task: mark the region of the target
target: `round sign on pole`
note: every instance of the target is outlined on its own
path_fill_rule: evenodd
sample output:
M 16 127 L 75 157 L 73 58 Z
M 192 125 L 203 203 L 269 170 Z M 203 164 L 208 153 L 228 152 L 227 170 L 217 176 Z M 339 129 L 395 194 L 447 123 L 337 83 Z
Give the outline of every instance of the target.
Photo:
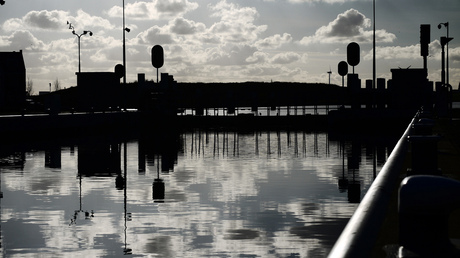
M 153 67 L 157 68 L 157 69 L 162 67 L 164 63 L 164 53 L 163 49 L 160 45 L 156 45 L 152 47 L 151 55 L 152 63 Z
M 338 71 L 339 75 L 344 76 L 346 76 L 348 73 L 348 63 L 344 61 L 340 61 L 342 62 L 339 62 L 338 67 Z
M 120 80 L 124 75 L 124 66 L 121 64 L 117 64 L 115 67 L 114 71 L 118 78 L 119 76 Z
M 347 60 L 348 64 L 354 67 L 355 66 L 359 64 L 360 60 L 360 49 L 359 45 L 355 42 L 352 42 L 348 44 L 347 49 Z

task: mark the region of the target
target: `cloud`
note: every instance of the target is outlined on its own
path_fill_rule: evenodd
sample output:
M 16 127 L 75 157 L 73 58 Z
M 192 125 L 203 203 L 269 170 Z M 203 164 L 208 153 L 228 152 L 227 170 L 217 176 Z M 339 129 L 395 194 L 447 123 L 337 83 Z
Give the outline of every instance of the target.
M 46 63 L 48 67 L 49 66 L 59 66 L 64 64 L 68 64 L 67 65 L 72 62 L 69 58 L 69 55 L 63 52 L 49 52 L 39 57 L 39 59 L 42 63 Z
M 23 30 L 14 31 L 10 36 L 6 36 L 0 37 L 0 47 L 5 48 L 9 48 L 13 47 L 17 49 L 29 50 L 40 51 L 46 51 L 48 48 L 44 42 L 38 39 L 34 36 L 29 31 Z
M 22 19 L 16 18 L 10 19 L 5 21 L 2 27 L 6 31 L 14 31 L 20 29 L 28 28 L 32 29 L 55 30 L 61 28 L 61 29 L 65 28 L 65 24 L 66 23 L 62 22 L 67 20 L 69 16 L 69 12 L 55 10 L 51 11 L 44 10 L 40 11 L 29 11 Z
M 209 32 L 216 34 L 221 38 L 222 42 L 230 42 L 239 43 L 252 42 L 258 39 L 259 34 L 263 32 L 267 29 L 267 25 L 255 25 L 254 22 L 259 15 L 256 9 L 252 7 L 240 7 L 239 5 L 232 3 L 228 3 L 224 0 L 214 5 L 210 5 L 208 6 L 213 13 L 211 17 L 221 18 L 219 22 L 213 24 L 210 28 Z
M 70 21 L 76 28 L 78 31 L 78 28 L 97 27 L 101 27 L 107 29 L 111 29 L 115 27 L 107 20 L 97 16 L 93 16 L 79 9 L 76 16 L 71 16 L 69 12 L 57 10 L 49 11 L 43 10 L 41 11 L 29 11 L 24 17 L 9 19 L 4 22 L 2 26 L 3 30 L 8 31 L 14 31 L 27 29 L 29 30 L 36 29 L 53 31 L 60 30 L 66 30 L 68 27 L 65 22 Z
M 302 57 L 298 54 L 293 52 L 284 52 L 276 55 L 271 59 L 271 63 L 278 64 L 287 64 L 295 62 L 300 60 L 301 58 Z
M 420 54 L 420 44 L 414 44 L 416 45 L 402 46 L 394 46 L 376 47 L 376 58 L 384 60 L 399 60 L 404 59 L 421 60 L 422 58 Z M 433 40 L 429 46 L 429 50 L 430 56 L 432 56 L 436 59 L 440 59 L 440 55 L 441 49 L 440 44 L 438 40 Z M 372 49 L 366 54 L 364 55 L 363 60 L 372 60 L 373 56 Z
M 323 26 L 318 29 L 313 36 L 305 37 L 300 41 L 300 44 L 306 45 L 314 43 L 339 43 L 355 41 L 359 43 L 368 43 L 372 42 L 372 37 L 373 33 L 372 30 L 365 30 L 371 26 L 371 20 L 367 18 L 361 13 L 354 9 L 349 9 L 343 13 L 339 14 L 335 20 L 331 22 L 326 26 Z M 376 30 L 376 42 L 392 42 L 397 38 L 394 34 L 386 32 L 386 30 Z
M 142 20 L 153 20 L 168 19 L 181 16 L 186 13 L 196 9 L 199 5 L 196 3 L 192 3 L 187 0 L 153 0 L 150 2 L 136 2 L 131 4 L 129 3 L 125 5 L 125 16 L 131 19 Z M 111 17 L 121 17 L 123 12 L 121 6 L 114 6 L 106 12 Z
M 26 14 L 22 19 L 24 23 L 30 27 L 45 29 L 58 29 L 63 27 L 63 21 L 69 16 L 68 12 L 55 10 L 53 11 L 41 10 L 43 11 L 32 11 Z
M 255 44 L 258 48 L 263 49 L 275 49 L 279 47 L 284 44 L 289 43 L 292 41 L 292 37 L 289 33 L 284 33 L 282 36 L 279 34 L 274 35 L 261 40 L 258 40 Z
M 244 60 L 248 63 L 265 63 L 268 58 L 268 54 L 263 52 L 257 51 L 258 52 L 254 52 L 253 55 L 245 59 L 247 60 Z
M 206 63 L 211 64 L 224 66 L 237 65 L 248 65 L 247 58 L 253 55 L 257 50 L 256 48 L 248 45 L 240 45 L 229 44 L 222 46 L 208 49 L 205 51 L 207 58 Z
M 157 26 L 154 26 L 139 34 L 136 38 L 136 40 L 134 40 L 135 44 L 146 45 L 151 45 L 151 46 L 155 45 L 170 44 L 174 43 L 174 41 L 170 33 L 162 28 Z
M 182 18 L 177 18 L 172 21 L 170 30 L 174 33 L 179 34 L 185 35 L 190 34 L 194 34 L 198 32 L 201 32 L 205 30 L 205 25 L 202 23 L 197 23 L 193 21 Z
M 69 19 L 74 20 L 74 25 L 76 29 L 80 27 L 82 31 L 84 29 L 95 28 L 113 29 L 116 27 L 115 26 L 111 24 L 108 20 L 98 16 L 92 16 L 89 14 L 81 10 L 77 10 L 77 16 Z
M 460 63 L 460 47 L 457 47 L 453 48 L 449 47 L 449 62 L 458 63 Z
M 347 2 L 353 2 L 358 0 L 288 0 L 288 2 L 296 4 L 307 3 L 312 4 L 321 3 L 334 4 L 338 3 L 341 4 Z
M 168 14 L 171 16 L 173 16 L 177 14 L 182 14 L 195 9 L 199 6 L 197 3 L 191 3 L 187 0 L 171 0 L 167 1 L 161 0 L 163 1 L 156 1 L 156 5 L 157 9 L 160 13 Z

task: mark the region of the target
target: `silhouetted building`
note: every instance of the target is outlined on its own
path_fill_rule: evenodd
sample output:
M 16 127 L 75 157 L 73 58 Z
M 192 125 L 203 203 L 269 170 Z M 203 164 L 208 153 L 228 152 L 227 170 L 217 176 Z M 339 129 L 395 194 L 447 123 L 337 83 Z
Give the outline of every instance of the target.
M 26 70 L 22 52 L 22 49 L 18 52 L 0 52 L 0 109 L 4 111 L 9 111 L 18 110 L 22 108 L 24 103 L 25 98 L 26 86 Z
M 419 68 L 415 69 L 391 69 L 392 75 L 392 79 L 389 83 L 389 108 L 400 109 L 407 109 L 416 110 L 423 106 L 428 108 L 432 102 L 433 85 L 427 80 L 427 70 Z
M 115 72 L 83 72 L 81 73 L 77 73 L 77 84 L 79 99 L 79 108 L 87 110 L 102 110 L 110 108 L 108 107 L 115 108 L 122 105 L 120 98 L 121 89 L 120 84 L 120 78 Z

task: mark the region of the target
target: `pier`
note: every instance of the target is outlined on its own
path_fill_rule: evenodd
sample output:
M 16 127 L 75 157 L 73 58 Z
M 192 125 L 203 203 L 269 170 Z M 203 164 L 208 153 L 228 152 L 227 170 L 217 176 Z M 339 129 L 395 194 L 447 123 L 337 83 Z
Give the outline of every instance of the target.
M 435 208 L 436 204 L 426 199 L 425 209 L 430 210 L 433 218 L 416 225 L 420 230 L 410 237 L 414 239 L 428 239 L 435 236 L 443 241 L 444 248 L 439 248 L 441 244 L 432 241 L 428 243 L 423 240 L 418 240 L 413 247 L 415 251 L 407 252 L 402 248 L 404 241 L 401 229 L 407 221 L 401 221 L 399 193 L 402 182 L 412 175 L 433 175 L 437 178 L 460 180 L 458 156 L 460 148 L 460 139 L 457 134 L 460 127 L 460 113 L 456 109 L 451 119 L 434 119 L 432 124 L 428 125 L 429 130 L 420 129 L 420 127 L 428 128 L 419 122 L 424 119 L 423 114 L 418 113 L 407 127 L 385 164 L 372 184 L 363 200 L 343 231 L 328 257 L 407 257 L 404 255 L 417 255 L 431 253 L 428 257 L 458 255 L 460 248 L 460 237 L 458 209 L 460 203 L 453 201 L 444 208 Z M 412 137 L 424 137 L 429 140 L 435 136 L 437 140 L 435 144 L 426 143 L 417 147 L 408 140 Z M 428 191 L 429 186 L 424 188 L 420 188 L 418 202 L 424 203 L 423 192 Z M 414 173 L 413 169 L 419 165 L 430 167 L 429 171 L 418 171 Z M 447 203 L 445 199 L 441 197 L 435 203 Z M 429 148 L 418 153 L 417 148 L 425 148 Z M 417 217 L 423 218 L 423 213 L 419 211 Z M 451 196 L 456 194 L 447 192 L 445 196 Z M 437 194 L 441 196 L 443 190 L 438 190 Z M 443 209 L 449 210 L 449 213 L 443 213 Z M 431 184 L 436 185 L 436 180 L 432 180 Z M 425 136 L 416 136 L 421 134 Z

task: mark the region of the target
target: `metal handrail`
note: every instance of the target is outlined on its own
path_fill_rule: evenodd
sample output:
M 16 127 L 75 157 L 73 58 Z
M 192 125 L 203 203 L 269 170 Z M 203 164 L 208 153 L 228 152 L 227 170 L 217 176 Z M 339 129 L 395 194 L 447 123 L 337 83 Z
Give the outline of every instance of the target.
M 408 144 L 407 138 L 409 134 L 416 117 L 414 117 L 402 136 L 397 143 L 386 162 L 382 168 L 348 223 L 330 252 L 328 257 L 369 257 L 375 244 L 382 224 L 385 218 L 387 207 L 401 170 L 407 152 Z

